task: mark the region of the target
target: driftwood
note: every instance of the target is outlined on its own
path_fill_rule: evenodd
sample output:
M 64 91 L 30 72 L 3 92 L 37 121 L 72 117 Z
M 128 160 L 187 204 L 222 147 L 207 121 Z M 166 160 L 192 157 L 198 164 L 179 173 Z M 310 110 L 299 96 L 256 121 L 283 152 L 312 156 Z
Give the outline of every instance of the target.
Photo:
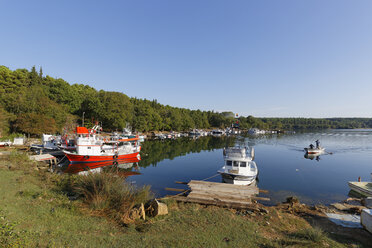
M 168 214 L 168 208 L 166 204 L 164 203 L 159 202 L 157 199 L 155 199 L 151 201 L 146 209 L 146 215 L 154 217 L 160 215 L 164 215 Z
M 141 219 L 145 220 L 145 211 L 144 204 L 142 203 L 139 205 L 135 206 L 129 211 L 128 215 L 124 215 L 122 218 L 122 221 L 125 223 L 131 223 L 138 219 L 143 218 Z

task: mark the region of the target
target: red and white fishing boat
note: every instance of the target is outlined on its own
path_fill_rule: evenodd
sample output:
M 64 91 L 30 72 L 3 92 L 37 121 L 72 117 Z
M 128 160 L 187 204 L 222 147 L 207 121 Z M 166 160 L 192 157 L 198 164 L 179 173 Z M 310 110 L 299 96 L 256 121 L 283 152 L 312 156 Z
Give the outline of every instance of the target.
M 100 127 L 97 125 L 90 129 L 89 130 L 85 127 L 76 127 L 76 151 L 68 151 L 64 150 L 64 153 L 71 163 L 77 163 L 96 162 L 111 161 L 116 161 L 118 160 L 134 158 L 138 156 L 141 148 L 138 137 L 132 138 L 123 139 L 107 140 L 97 133 Z

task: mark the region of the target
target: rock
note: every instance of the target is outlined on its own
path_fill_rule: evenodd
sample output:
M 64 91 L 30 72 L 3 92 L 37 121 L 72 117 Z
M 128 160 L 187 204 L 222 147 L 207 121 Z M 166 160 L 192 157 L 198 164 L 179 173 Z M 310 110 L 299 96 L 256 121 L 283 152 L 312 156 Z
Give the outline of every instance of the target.
M 360 206 L 352 205 L 344 203 L 343 204 L 339 203 L 335 203 L 330 205 L 341 211 L 347 211 L 345 212 L 360 214 L 363 209 L 365 208 L 364 206 Z
M 362 201 L 362 203 L 365 207 L 369 208 L 372 208 L 372 197 L 366 197 L 368 198 L 364 198 Z
M 267 214 L 270 212 L 268 210 L 264 208 L 260 208 L 260 210 L 259 208 L 260 212 Z
M 364 209 L 361 214 L 361 223 L 364 228 L 371 233 L 372 233 L 372 209 Z
M 345 206 L 344 204 L 338 203 L 332 203 L 334 204 L 330 204 L 330 205 L 339 210 L 344 211 L 349 210 L 350 208 Z
M 287 197 L 286 202 L 283 203 L 288 203 L 295 204 L 300 203 L 299 199 L 297 197 L 293 196 L 289 197 Z

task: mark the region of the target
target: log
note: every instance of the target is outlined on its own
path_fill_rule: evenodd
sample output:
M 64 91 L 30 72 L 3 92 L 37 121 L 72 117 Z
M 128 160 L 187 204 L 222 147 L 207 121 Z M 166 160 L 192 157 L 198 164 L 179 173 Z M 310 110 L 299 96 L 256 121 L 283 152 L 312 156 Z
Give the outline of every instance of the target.
M 187 182 L 175 181 L 176 184 L 183 184 L 187 185 L 188 183 Z
M 186 191 L 186 189 L 170 188 L 165 188 L 165 190 L 169 191 L 173 191 L 182 192 Z
M 167 205 L 158 201 L 156 200 L 158 199 L 154 199 L 154 200 L 150 202 L 149 206 L 146 210 L 146 213 L 150 216 L 154 217 L 160 215 L 164 215 L 168 214 L 168 210 Z
M 261 197 L 253 196 L 251 198 L 252 200 L 265 201 L 270 201 L 270 198 L 265 197 Z

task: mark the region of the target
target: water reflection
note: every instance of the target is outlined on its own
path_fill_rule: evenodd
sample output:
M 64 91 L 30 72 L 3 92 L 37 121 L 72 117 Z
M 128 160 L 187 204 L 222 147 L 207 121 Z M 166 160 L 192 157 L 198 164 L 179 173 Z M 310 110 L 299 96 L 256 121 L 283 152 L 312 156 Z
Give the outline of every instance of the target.
M 322 154 L 311 154 L 305 153 L 304 156 L 304 158 L 312 160 L 314 160 L 314 159 L 319 162 L 320 160 L 320 155 Z
M 142 159 L 138 166 L 142 167 L 155 166 L 163 160 L 168 159 L 172 160 L 177 157 L 181 156 L 185 156 L 191 153 L 199 153 L 203 151 L 212 151 L 216 149 L 220 149 L 224 147 L 233 146 L 235 143 L 236 138 L 231 136 L 216 137 L 210 136 L 200 137 L 197 139 L 191 139 L 186 137 L 173 140 L 153 140 L 142 143 L 141 155 Z
M 89 163 L 66 163 L 61 165 L 60 169 L 63 173 L 76 174 L 83 172 L 100 172 L 103 170 L 108 169 L 124 176 L 136 175 L 140 174 L 137 164 L 140 160 L 140 157 L 136 157 L 134 158 L 117 160 L 115 161 L 93 162 Z M 133 167 L 136 171 L 132 171 Z

